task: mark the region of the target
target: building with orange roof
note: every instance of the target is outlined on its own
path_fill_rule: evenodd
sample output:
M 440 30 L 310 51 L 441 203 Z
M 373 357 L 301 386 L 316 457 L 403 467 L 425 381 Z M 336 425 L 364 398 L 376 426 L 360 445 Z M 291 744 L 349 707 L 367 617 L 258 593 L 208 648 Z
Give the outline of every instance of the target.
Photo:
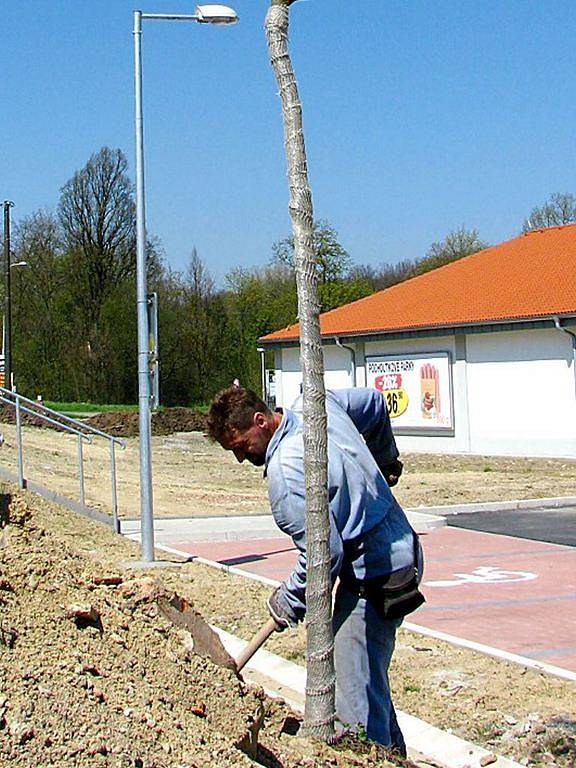
M 387 401 L 401 449 L 488 454 L 576 457 L 576 224 L 532 231 L 321 315 L 326 387 L 370 386 L 380 390 Z M 298 324 L 260 338 L 261 347 L 275 350 L 276 404 L 289 406 L 301 391 Z

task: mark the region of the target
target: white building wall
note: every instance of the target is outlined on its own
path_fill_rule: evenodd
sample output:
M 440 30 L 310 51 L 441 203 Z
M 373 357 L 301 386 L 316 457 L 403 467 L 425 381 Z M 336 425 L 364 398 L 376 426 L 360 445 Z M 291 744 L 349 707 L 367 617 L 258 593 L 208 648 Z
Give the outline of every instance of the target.
M 569 335 L 555 330 L 536 330 L 503 333 L 469 335 L 467 344 L 471 447 L 472 453 L 496 453 L 514 455 L 554 456 L 576 456 L 576 404 L 572 347 Z
M 289 407 L 301 393 L 302 377 L 300 367 L 298 348 L 282 349 L 281 368 L 276 370 L 276 380 L 282 382 L 280 390 L 277 394 L 277 405 Z M 327 388 L 334 389 L 340 389 L 352 386 L 351 371 L 351 356 L 349 352 L 337 347 L 328 346 L 324 348 L 325 383 Z
M 562 332 L 546 329 L 444 336 L 392 341 L 373 341 L 355 345 L 357 386 L 365 385 L 365 357 L 417 353 L 449 352 L 452 362 L 452 384 L 454 415 L 454 434 L 395 434 L 400 451 L 424 451 L 438 453 L 460 453 L 576 457 L 576 401 L 573 356 L 570 336 Z M 298 348 L 285 348 L 277 355 L 277 404 L 288 407 L 301 392 L 301 380 Z M 329 344 L 324 350 L 327 387 L 336 389 L 351 386 L 351 357 L 349 351 Z

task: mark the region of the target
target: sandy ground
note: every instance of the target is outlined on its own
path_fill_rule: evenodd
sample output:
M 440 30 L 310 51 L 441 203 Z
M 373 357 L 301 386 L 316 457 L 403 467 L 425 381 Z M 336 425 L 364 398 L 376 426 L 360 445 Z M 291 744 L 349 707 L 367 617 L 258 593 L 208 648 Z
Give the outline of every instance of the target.
M 267 698 L 261 689 L 246 685 L 233 674 L 190 651 L 183 633 L 158 610 L 157 594 L 172 594 L 170 587 L 160 585 L 157 574 L 147 579 L 123 566 L 124 559 L 138 557 L 137 548 L 105 527 L 50 504 L 28 493 L 14 493 L 3 485 L 0 489 L 0 765 L 21 768 L 56 766 L 134 768 L 219 768 L 258 765 L 280 768 L 304 766 L 332 766 L 336 768 L 390 766 L 382 750 L 359 743 L 344 745 L 338 750 L 304 740 L 295 734 L 297 722 L 284 704 Z M 189 568 L 183 580 L 178 569 L 166 573 L 166 583 L 185 588 L 196 581 L 211 584 L 211 575 L 203 568 Z
M 535 766 L 575 767 L 576 685 L 407 632 L 401 631 L 392 672 L 392 684 L 398 707 L 496 751 Z M 260 469 L 236 463 L 232 456 L 206 440 L 199 432 L 153 437 L 155 515 L 187 516 L 261 513 L 268 510 L 265 482 Z M 443 456 L 404 454 L 405 472 L 395 494 L 405 507 L 522 498 L 543 498 L 574 494 L 576 462 L 562 460 Z M 172 588 L 192 598 L 209 620 L 247 639 L 266 621 L 265 600 L 268 590 L 259 584 L 187 563 L 161 577 Z M 77 440 L 53 431 L 24 427 L 24 475 L 63 494 L 78 498 Z M 47 521 L 42 525 L 82 557 L 104 558 L 116 569 L 118 558 L 139 555 L 129 542 L 112 537 L 103 527 L 41 502 L 33 501 Z M 109 446 L 100 440 L 84 448 L 86 502 L 107 511 L 110 506 Z M 139 458 L 137 438 L 127 438 L 125 451 L 116 450 L 120 515 L 138 517 Z M 288 658 L 304 662 L 305 629 L 273 637 L 266 647 Z M 15 472 L 14 427 L 3 424 L 4 441 L 0 456 L 1 466 Z M 27 683 L 25 668 L 23 681 L 5 673 L 0 678 L 0 713 L 8 685 L 47 686 L 46 682 Z M 23 759 L 17 766 L 50 765 L 41 750 L 42 759 L 30 762 L 25 740 L 16 751 Z M 56 765 L 93 765 L 90 760 L 74 762 L 62 746 Z M 222 764 L 244 764 L 230 761 L 230 740 L 213 749 L 222 749 Z M 181 738 L 167 723 L 166 751 Z M 93 751 L 97 734 L 89 723 L 83 725 Z M 50 678 L 57 654 L 48 660 L 41 679 Z M 135 765 L 139 763 L 105 762 L 96 751 L 90 759 L 111 765 Z M 142 700 L 140 717 L 157 718 Z M 63 569 L 57 558 L 44 571 L 60 583 L 49 568 Z M 130 679 L 116 696 L 130 699 Z M 179 765 L 178 760 L 158 760 L 150 765 Z M 204 765 L 208 762 L 187 762 L 181 752 L 181 765 Z M 228 727 L 216 718 L 213 726 L 226 732 Z M 278 754 L 279 744 L 270 742 L 272 754 Z M 155 637 L 162 633 L 149 627 L 145 630 Z M 288 761 L 280 765 L 308 764 Z M 311 762 L 314 766 L 333 763 Z M 60 642 L 57 632 L 52 642 Z M 85 646 L 92 654 L 94 645 Z
M 261 513 L 268 511 L 266 485 L 260 470 L 248 464 L 239 465 L 230 453 L 211 443 L 199 431 L 152 437 L 153 478 L 155 514 L 159 516 L 199 516 Z M 576 461 L 552 459 L 520 459 L 504 457 L 435 456 L 426 454 L 404 454 L 405 472 L 394 493 L 404 507 L 411 507 L 485 501 L 553 497 L 574 494 L 576 485 Z M 75 438 L 45 429 L 24 426 L 23 435 L 25 476 L 74 499 L 79 497 L 77 442 Z M 105 441 L 98 439 L 84 447 L 85 492 L 87 504 L 109 511 L 111 502 L 109 448 Z M 139 513 L 139 462 L 138 439 L 126 438 L 126 450 L 116 450 L 119 514 L 124 517 L 137 517 Z M 12 425 L 3 424 L 4 444 L 0 451 L 0 466 L 16 472 L 15 430 Z
M 255 765 L 237 745 L 262 708 L 267 715 L 259 739 L 258 763 L 276 768 L 303 766 L 388 766 L 388 762 L 373 750 L 362 756 L 315 747 L 286 733 L 289 711 L 236 681 L 230 674 L 186 651 L 183 634 L 173 628 L 130 581 L 136 577 L 124 565 L 141 554 L 133 543 L 113 534 L 107 527 L 57 507 L 29 493 L 4 486 L 0 488 L 0 764 L 26 768 L 32 765 L 189 768 Z M 528 765 L 573 768 L 576 754 L 576 684 L 400 630 L 391 676 L 394 697 L 399 708 Z M 176 563 L 172 569 L 137 573 L 137 580 L 148 575 L 192 601 L 208 620 L 248 640 L 266 620 L 266 586 L 194 563 Z M 271 637 L 267 649 L 303 662 L 306 632 L 301 628 Z M 74 606 L 95 607 L 100 621 L 82 625 L 72 617 Z M 123 584 L 106 583 L 107 576 L 119 576 Z

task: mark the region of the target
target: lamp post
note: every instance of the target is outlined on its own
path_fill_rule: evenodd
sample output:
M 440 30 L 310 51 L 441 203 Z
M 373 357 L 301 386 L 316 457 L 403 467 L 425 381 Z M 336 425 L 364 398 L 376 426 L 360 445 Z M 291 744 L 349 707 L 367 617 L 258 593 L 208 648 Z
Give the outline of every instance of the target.
M 262 399 L 265 404 L 268 405 L 267 398 L 267 385 L 266 381 L 265 354 L 265 349 L 261 347 L 257 347 L 257 351 L 260 355 L 260 359 L 262 390 Z
M 11 389 L 11 271 L 10 220 L 10 208 L 14 206 L 13 202 L 7 200 L 3 202 L 4 216 L 4 236 L 5 298 L 4 327 L 4 385 L 7 389 Z
M 151 447 L 149 355 L 149 328 L 147 308 L 146 241 L 142 92 L 142 61 L 141 44 L 143 20 L 191 21 L 208 24 L 235 24 L 239 18 L 232 8 L 218 4 L 198 5 L 194 14 L 160 14 L 144 13 L 138 10 L 133 13 L 135 105 L 136 188 L 137 290 L 138 366 L 139 430 L 140 460 L 140 498 L 142 554 L 144 562 L 154 561 L 154 544 Z

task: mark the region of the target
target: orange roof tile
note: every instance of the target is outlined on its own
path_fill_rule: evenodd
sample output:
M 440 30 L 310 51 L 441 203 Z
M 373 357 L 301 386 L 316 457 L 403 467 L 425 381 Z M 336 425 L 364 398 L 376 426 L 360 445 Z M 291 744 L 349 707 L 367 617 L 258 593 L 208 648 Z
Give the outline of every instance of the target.
M 576 224 L 572 224 L 533 231 L 491 247 L 321 315 L 321 332 L 323 336 L 443 327 L 522 319 L 533 319 L 554 315 L 576 314 Z M 262 341 L 280 341 L 298 338 L 299 326 L 296 324 L 262 337 Z

